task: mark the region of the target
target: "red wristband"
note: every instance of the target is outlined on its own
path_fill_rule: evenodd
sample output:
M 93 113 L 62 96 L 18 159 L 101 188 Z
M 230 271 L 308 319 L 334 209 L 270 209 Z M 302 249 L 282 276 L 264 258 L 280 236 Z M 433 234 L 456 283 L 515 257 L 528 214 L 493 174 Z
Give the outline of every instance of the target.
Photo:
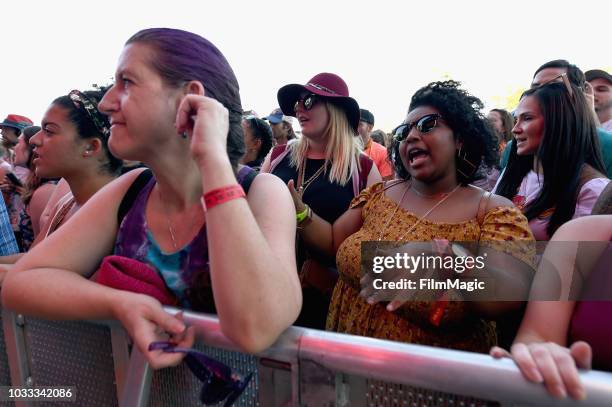
M 206 209 L 209 210 L 215 206 L 219 205 L 232 200 L 247 197 L 243 189 L 240 185 L 236 184 L 215 189 L 208 192 L 204 194 L 204 201 Z

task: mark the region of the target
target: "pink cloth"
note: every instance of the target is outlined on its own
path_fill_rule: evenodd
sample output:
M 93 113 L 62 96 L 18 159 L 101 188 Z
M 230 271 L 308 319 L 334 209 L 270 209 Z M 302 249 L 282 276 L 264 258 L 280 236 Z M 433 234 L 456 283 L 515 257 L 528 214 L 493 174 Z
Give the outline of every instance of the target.
M 595 178 L 585 183 L 580 190 L 573 219 L 589 215 L 597 199 L 610 180 L 606 178 Z M 524 197 L 524 207 L 532 202 L 538 195 L 543 185 L 543 175 L 538 175 L 535 171 L 530 171 L 521 183 L 517 197 Z M 529 224 L 534 236 L 537 241 L 548 241 L 550 238 L 546 231 L 548 225 L 550 214 L 543 214 L 531 220 Z M 517 199 L 513 199 L 516 205 Z
M 146 264 L 126 257 L 113 255 L 104 258 L 96 274 L 96 282 L 116 289 L 148 295 L 157 299 L 164 305 L 176 305 L 177 301 L 165 285 L 164 281 L 153 268 Z
M 593 350 L 593 368 L 600 370 L 612 371 L 612 273 L 610 273 L 610 264 L 612 264 L 612 244 L 610 244 L 587 279 L 581 298 L 586 300 L 577 302 L 572 316 L 569 335 L 569 344 L 579 340 L 587 341 Z

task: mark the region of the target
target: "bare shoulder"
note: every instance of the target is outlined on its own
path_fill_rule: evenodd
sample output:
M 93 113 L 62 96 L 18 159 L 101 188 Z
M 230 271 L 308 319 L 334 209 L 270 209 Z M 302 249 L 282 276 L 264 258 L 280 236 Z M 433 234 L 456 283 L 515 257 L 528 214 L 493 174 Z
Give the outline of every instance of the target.
M 610 240 L 612 233 L 612 215 L 594 215 L 577 218 L 565 223 L 557 230 L 551 240 L 570 240 L 593 241 L 605 241 Z
M 259 173 L 254 179 L 252 184 L 249 190 L 249 198 L 252 194 L 255 195 L 259 195 L 263 193 L 271 193 L 269 192 L 284 193 L 281 191 L 285 191 L 289 197 L 289 193 L 287 185 L 278 177 L 272 174 L 268 173 Z
M 473 185 L 469 185 L 471 195 L 474 199 L 478 201 L 479 206 L 486 203 L 485 210 L 487 212 L 493 209 L 501 207 L 514 207 L 514 204 L 508 199 L 502 196 L 491 193 Z
M 492 193 L 487 203 L 486 210 L 488 211 L 495 208 L 502 207 L 515 207 L 515 205 L 507 198 L 499 195 L 493 194 Z

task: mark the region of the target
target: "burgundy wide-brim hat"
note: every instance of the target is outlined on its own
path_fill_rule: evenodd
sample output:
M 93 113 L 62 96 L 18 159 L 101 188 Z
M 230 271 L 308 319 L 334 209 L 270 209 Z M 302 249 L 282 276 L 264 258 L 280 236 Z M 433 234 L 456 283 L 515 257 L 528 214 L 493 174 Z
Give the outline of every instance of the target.
M 277 96 L 280 107 L 285 115 L 295 117 L 294 107 L 296 102 L 302 93 L 306 91 L 322 97 L 341 108 L 346 113 L 349 124 L 357 133 L 360 117 L 359 105 L 354 99 L 349 96 L 348 88 L 344 80 L 337 75 L 330 73 L 320 73 L 308 81 L 305 85 L 297 84 L 289 84 L 279 89 Z

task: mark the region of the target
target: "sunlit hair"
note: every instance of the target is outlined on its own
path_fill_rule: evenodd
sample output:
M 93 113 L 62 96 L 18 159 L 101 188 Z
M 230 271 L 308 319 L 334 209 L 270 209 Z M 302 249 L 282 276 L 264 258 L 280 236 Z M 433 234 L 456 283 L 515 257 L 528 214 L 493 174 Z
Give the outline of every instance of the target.
M 329 115 L 329 122 L 325 132 L 327 140 L 325 163 L 326 168 L 331 162 L 331 169 L 327 175 L 330 182 L 339 184 L 343 186 L 351 179 L 354 164 L 359 170 L 359 158 L 360 150 L 354 136 L 354 131 L 350 125 L 344 111 L 340 108 L 329 101 L 325 101 L 325 106 Z M 298 141 L 290 145 L 291 151 L 291 166 L 294 166 L 299 171 L 306 157 L 309 145 L 308 137 L 301 137 Z
M 503 141 L 507 142 L 513 139 L 512 129 L 514 126 L 514 119 L 510 113 L 504 109 L 496 109 L 498 108 L 490 110 L 493 112 L 497 112 L 500 116 L 502 122 L 503 132 Z

